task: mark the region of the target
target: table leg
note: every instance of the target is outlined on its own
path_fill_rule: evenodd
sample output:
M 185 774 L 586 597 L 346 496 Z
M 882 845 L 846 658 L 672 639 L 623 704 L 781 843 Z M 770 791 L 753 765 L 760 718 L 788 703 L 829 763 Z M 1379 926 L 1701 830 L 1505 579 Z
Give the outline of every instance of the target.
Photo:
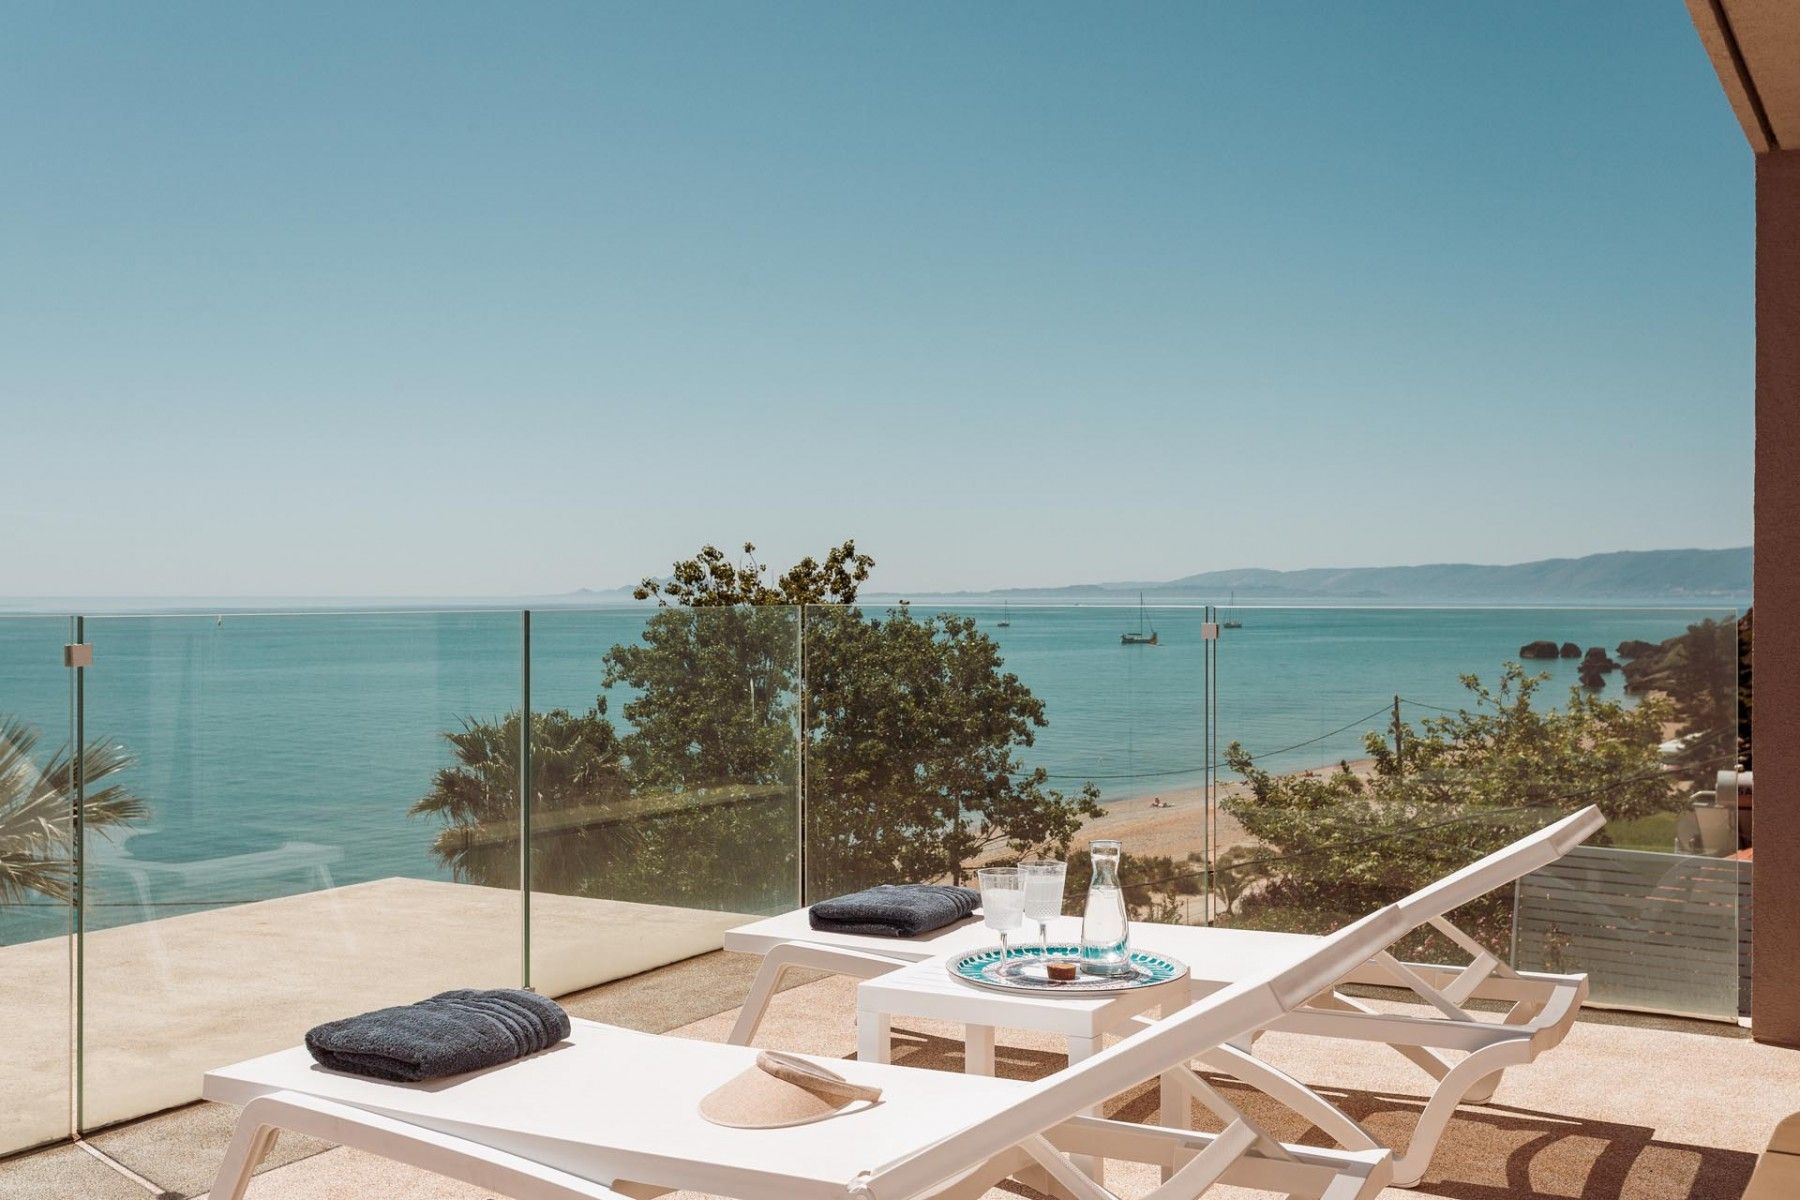
M 996 1031 L 994 1026 L 968 1025 L 965 1029 L 965 1073 L 977 1075 L 992 1076 L 995 1072 L 995 1045 Z
M 1069 1036 L 1067 1040 L 1069 1066 L 1073 1066 L 1097 1053 L 1104 1048 L 1104 1039 L 1101 1035 L 1088 1038 Z M 1104 1159 L 1100 1157 L 1080 1155 L 1071 1155 L 1070 1160 L 1073 1165 L 1097 1183 L 1104 1184 Z M 1097 1105 L 1085 1110 L 1084 1115 L 1100 1115 L 1102 1109 Z
M 891 1060 L 891 1018 L 888 1014 L 865 1010 L 858 1010 L 858 1061 L 888 1064 Z

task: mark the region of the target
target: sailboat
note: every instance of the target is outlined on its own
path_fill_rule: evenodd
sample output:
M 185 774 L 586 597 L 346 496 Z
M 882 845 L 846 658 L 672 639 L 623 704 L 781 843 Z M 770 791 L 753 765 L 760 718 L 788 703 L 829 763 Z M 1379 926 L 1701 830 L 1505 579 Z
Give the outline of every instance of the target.
M 1242 621 L 1235 619 L 1227 619 L 1222 622 L 1222 628 L 1227 629 L 1237 629 L 1242 628 Z M 1231 589 L 1230 596 L 1229 606 L 1234 609 L 1236 605 L 1235 594 L 1235 589 Z
M 1009 602 L 1003 602 L 1003 615 L 1001 620 L 997 623 L 997 627 L 1002 628 L 1007 628 L 1011 626 L 1010 615 L 1010 606 Z
M 1146 634 L 1146 627 L 1143 595 L 1140 591 L 1140 613 L 1139 628 L 1137 632 L 1126 632 L 1121 635 L 1121 643 L 1125 645 L 1159 645 L 1159 639 L 1156 631 L 1152 626 Z

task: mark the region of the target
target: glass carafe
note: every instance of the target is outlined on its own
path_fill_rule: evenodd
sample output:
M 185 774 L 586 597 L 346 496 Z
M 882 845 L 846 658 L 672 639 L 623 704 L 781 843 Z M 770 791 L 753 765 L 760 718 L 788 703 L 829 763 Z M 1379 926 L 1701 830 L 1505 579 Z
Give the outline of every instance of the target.
M 1132 974 L 1129 956 L 1127 913 L 1119 877 L 1121 843 L 1115 840 L 1097 840 L 1090 845 L 1092 875 L 1084 910 L 1081 943 L 1081 967 L 1085 973 L 1101 976 L 1122 976 Z

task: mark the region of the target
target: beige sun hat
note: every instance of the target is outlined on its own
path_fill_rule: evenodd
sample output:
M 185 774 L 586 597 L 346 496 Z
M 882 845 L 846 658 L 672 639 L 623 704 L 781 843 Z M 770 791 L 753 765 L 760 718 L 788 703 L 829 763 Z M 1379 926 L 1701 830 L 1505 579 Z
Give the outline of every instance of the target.
M 880 1099 L 881 1089 L 854 1084 L 814 1062 L 787 1055 L 766 1051 L 759 1054 L 755 1066 L 732 1078 L 702 1099 L 698 1109 L 704 1118 L 717 1125 L 738 1128 L 770 1128 L 803 1124 L 829 1118 L 856 1104 L 873 1104 Z

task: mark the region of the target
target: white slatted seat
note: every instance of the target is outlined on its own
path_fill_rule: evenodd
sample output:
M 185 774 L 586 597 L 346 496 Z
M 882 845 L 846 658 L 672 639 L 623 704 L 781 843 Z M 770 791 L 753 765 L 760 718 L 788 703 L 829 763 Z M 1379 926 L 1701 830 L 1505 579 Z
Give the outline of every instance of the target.
M 859 1062 L 827 1062 L 848 1079 L 884 1089 L 880 1103 L 814 1124 L 773 1130 L 725 1129 L 703 1121 L 696 1109 L 701 1096 L 750 1065 L 756 1052 L 745 1047 L 647 1035 L 581 1020 L 568 1043 L 504 1067 L 425 1084 L 392 1084 L 325 1071 L 298 1047 L 207 1074 L 205 1098 L 244 1106 L 210 1200 L 241 1200 L 254 1168 L 281 1129 L 302 1132 L 457 1178 L 517 1200 L 633 1200 L 680 1188 L 751 1200 L 970 1198 L 1012 1175 L 1079 1200 L 1117 1199 L 1073 1167 L 1070 1154 L 1100 1155 L 1159 1164 L 1169 1176 L 1154 1200 L 1196 1200 L 1216 1182 L 1271 1190 L 1310 1200 L 1368 1200 L 1391 1177 L 1391 1157 L 1385 1149 L 1325 1150 L 1280 1145 L 1235 1107 L 1223 1103 L 1228 1126 L 1217 1136 L 1077 1115 L 1138 1082 L 1175 1071 L 1207 1049 L 1279 1019 L 1398 936 L 1403 918 L 1390 907 L 1322 940 L 1301 962 L 1216 992 L 1071 1069 L 1030 1083 Z
M 1589 991 L 1586 976 L 1514 971 L 1450 922 L 1447 915 L 1562 858 L 1605 824 L 1599 809 L 1590 805 L 1420 889 L 1392 906 L 1402 922 L 1394 940 L 1429 926 L 1470 955 L 1463 967 L 1398 962 L 1385 947 L 1350 966 L 1301 1007 L 1260 1029 L 1389 1045 L 1436 1081 L 1408 1144 L 1396 1148 L 1395 1181 L 1405 1187 L 1420 1181 L 1458 1104 L 1488 1099 L 1508 1068 L 1526 1064 L 1562 1041 Z M 925 945 L 907 940 L 808 931 L 804 909 L 729 932 L 725 947 L 766 955 L 732 1038 L 748 1043 L 785 971 L 800 965 L 870 979 L 911 961 L 957 953 L 986 943 L 992 937 L 971 921 L 939 932 Z M 1231 986 L 1246 973 L 1305 955 L 1320 939 L 1314 935 L 1133 923 L 1132 944 L 1188 961 L 1197 991 Z M 1376 1144 L 1373 1137 L 1311 1090 L 1260 1062 L 1241 1045 L 1216 1047 L 1201 1060 L 1211 1070 L 1231 1074 L 1287 1103 L 1350 1148 Z M 1386 1013 L 1337 989 L 1348 983 L 1404 988 L 1432 1009 L 1429 1015 Z M 1504 1004 L 1504 1014 L 1473 1012 L 1469 1004 Z

